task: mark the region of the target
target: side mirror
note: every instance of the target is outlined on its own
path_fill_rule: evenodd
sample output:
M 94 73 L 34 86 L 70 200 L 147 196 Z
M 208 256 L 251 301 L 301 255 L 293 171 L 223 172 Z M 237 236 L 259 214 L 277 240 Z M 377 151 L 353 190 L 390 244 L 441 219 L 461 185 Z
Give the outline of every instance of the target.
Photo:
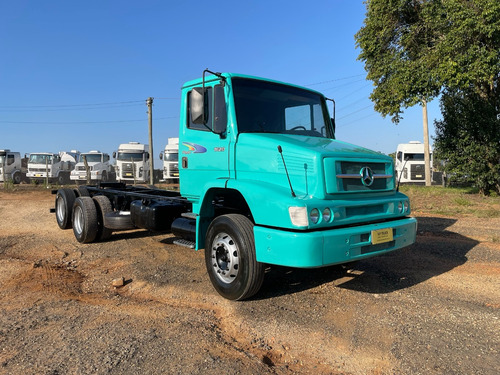
M 331 118 L 331 120 L 333 128 L 334 134 L 336 131 L 336 127 L 335 118 Z
M 192 90 L 190 94 L 190 106 L 191 122 L 194 124 L 206 124 L 205 115 L 205 97 L 203 88 L 197 87 Z
M 163 153 L 162 151 L 159 155 L 160 160 L 163 160 Z
M 149 154 L 147 151 L 145 154 L 146 160 L 149 160 Z
M 114 160 L 115 158 L 116 160 L 116 151 L 114 151 L 112 155 Z

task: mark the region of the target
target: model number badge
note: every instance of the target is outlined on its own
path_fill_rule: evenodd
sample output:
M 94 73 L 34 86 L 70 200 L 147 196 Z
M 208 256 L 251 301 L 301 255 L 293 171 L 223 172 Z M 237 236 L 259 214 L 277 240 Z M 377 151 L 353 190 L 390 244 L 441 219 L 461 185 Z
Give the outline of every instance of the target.
M 214 147 L 214 152 L 223 152 L 225 151 L 225 147 Z

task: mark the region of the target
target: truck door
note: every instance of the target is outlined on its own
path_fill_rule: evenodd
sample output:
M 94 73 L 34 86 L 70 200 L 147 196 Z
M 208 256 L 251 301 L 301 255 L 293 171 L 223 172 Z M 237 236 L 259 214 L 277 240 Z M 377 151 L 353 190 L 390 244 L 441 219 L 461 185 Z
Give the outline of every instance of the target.
M 187 105 L 185 109 L 185 115 L 186 122 L 182 129 L 182 137 L 179 146 L 179 165 L 181 193 L 185 196 L 194 199 L 198 199 L 208 186 L 218 186 L 223 185 L 225 180 L 230 177 L 229 164 L 229 155 L 231 144 L 227 131 L 222 134 L 215 134 L 214 129 L 226 128 L 227 122 L 226 102 L 225 98 L 224 85 L 214 82 L 211 86 L 207 83 L 206 88 L 205 124 L 194 124 L 190 115 L 189 108 L 191 90 L 187 94 Z

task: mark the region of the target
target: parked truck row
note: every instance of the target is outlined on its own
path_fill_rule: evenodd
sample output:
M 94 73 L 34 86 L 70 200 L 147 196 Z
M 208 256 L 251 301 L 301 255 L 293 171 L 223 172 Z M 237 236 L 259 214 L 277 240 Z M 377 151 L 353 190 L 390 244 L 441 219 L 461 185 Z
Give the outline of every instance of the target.
M 205 70 L 201 78 L 186 83 L 182 86 L 178 145 L 180 158 L 178 164 L 180 192 L 125 184 L 148 173 L 145 165 L 126 165 L 134 160 L 143 163 L 147 158 L 143 149 L 127 144 L 118 152 L 117 177 L 121 182 L 82 186 L 77 189 L 64 188 L 54 191 L 56 222 L 62 230 L 72 228 L 76 240 L 83 243 L 108 240 L 114 231 L 129 229 L 170 232 L 176 237 L 175 243 L 196 250 L 204 249 L 206 269 L 213 286 L 220 295 L 230 300 L 243 300 L 256 294 L 264 281 L 265 268 L 270 265 L 304 268 L 314 268 L 351 262 L 387 253 L 411 245 L 416 239 L 417 220 L 409 216 L 411 211 L 409 198 L 397 190 L 393 159 L 383 154 L 337 140 L 335 134 L 335 116 L 330 117 L 326 99 L 321 93 L 307 88 L 261 78 L 229 73 L 215 73 Z
M 112 154 L 116 161 L 114 166 L 111 162 L 109 154 L 94 150 L 84 153 L 75 150 L 52 153 L 43 152 L 39 153 L 32 153 L 22 158 L 20 153 L 6 149 L 0 150 L 0 182 L 11 181 L 16 184 L 32 181 L 36 183 L 45 181 L 62 185 L 70 183 L 83 184 L 95 184 L 99 182 L 115 181 L 129 183 L 150 183 L 150 174 L 148 146 L 137 142 L 131 142 L 124 144 L 120 144 L 117 151 Z M 178 138 L 169 138 L 169 142 L 165 148 L 165 157 L 163 171 L 163 178 L 171 182 L 178 181 L 177 157 L 178 153 Z M 155 181 L 160 181 L 162 170 L 155 171 Z

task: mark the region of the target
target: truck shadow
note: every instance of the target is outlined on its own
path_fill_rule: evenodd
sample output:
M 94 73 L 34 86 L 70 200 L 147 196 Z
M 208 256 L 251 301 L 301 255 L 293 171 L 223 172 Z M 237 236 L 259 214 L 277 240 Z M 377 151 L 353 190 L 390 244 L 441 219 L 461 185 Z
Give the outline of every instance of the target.
M 338 287 L 351 290 L 378 294 L 389 293 L 416 285 L 435 276 L 445 273 L 467 262 L 466 254 L 480 242 L 447 230 L 457 220 L 445 218 L 419 217 L 418 222 L 417 242 L 409 247 L 384 255 L 356 262 L 348 266 L 334 266 L 316 269 L 297 269 L 272 266 L 267 271 L 264 284 L 256 299 L 265 299 L 279 295 L 291 294 L 314 288 L 327 283 L 334 283 Z

